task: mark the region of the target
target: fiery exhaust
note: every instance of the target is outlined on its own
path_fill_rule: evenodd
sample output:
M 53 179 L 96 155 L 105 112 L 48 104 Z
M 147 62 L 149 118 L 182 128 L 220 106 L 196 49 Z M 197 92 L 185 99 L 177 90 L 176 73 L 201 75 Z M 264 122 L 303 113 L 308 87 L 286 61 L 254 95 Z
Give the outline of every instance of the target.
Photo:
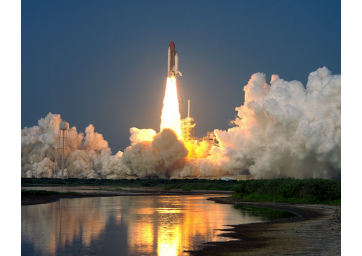
M 162 178 L 203 177 L 226 175 L 239 175 L 241 171 L 248 170 L 253 178 L 278 178 L 282 177 L 303 178 L 325 178 L 340 177 L 341 173 L 341 75 L 333 75 L 325 66 L 309 74 L 307 86 L 295 80 L 288 82 L 273 74 L 269 85 L 266 81 L 265 73 L 254 73 L 245 87 L 245 100 L 242 106 L 236 108 L 238 115 L 234 122 L 235 126 L 226 131 L 215 129 L 214 134 L 219 143 L 215 147 L 204 141 L 200 142 L 188 141 L 184 142 L 180 140 L 180 116 L 175 77 L 168 78 L 167 82 L 161 119 L 161 132 L 157 134 L 155 130 L 131 128 L 131 145 L 123 151 L 113 155 L 102 135 L 94 131 L 94 126 L 89 124 L 84 133 L 79 133 L 75 127 L 70 128 L 68 136 L 69 154 L 65 164 L 67 172 L 71 178 L 120 179 L 134 174 L 138 177 L 157 176 Z M 55 150 L 59 125 L 62 121 L 60 115 L 50 114 L 38 121 L 38 126 L 21 129 L 21 177 L 52 178 L 61 177 L 61 173 L 55 167 Z
M 175 131 L 179 139 L 181 139 L 181 128 L 180 115 L 178 98 L 177 91 L 176 82 L 176 78 L 174 77 L 168 77 L 167 80 L 165 95 L 164 99 L 162 112 L 161 119 L 161 124 L 160 128 L 161 132 L 164 128 L 169 128 Z

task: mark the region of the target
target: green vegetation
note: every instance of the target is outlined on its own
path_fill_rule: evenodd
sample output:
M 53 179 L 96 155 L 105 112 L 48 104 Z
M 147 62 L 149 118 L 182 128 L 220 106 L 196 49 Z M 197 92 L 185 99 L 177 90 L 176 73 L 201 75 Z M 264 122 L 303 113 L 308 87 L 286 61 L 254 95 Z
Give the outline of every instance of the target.
M 39 196 L 43 196 L 58 195 L 62 195 L 66 194 L 69 195 L 82 195 L 81 193 L 75 192 L 58 192 L 54 191 L 40 190 L 22 190 L 21 193 L 22 196 L 32 195 Z
M 283 219 L 296 217 L 297 215 L 293 213 L 281 210 L 280 210 L 265 208 L 256 207 L 246 206 L 235 205 L 234 208 L 237 209 L 241 210 L 241 211 L 249 216 L 255 216 L 260 218 L 264 221 L 271 221 L 279 219 Z
M 65 179 L 39 178 L 22 178 L 22 187 L 35 186 L 57 186 L 61 185 L 66 186 L 103 186 L 144 187 L 152 187 L 157 186 L 162 187 L 166 190 L 173 189 L 181 189 L 186 191 L 195 190 L 222 190 L 233 191 L 234 187 L 239 183 L 236 181 L 210 180 L 198 179 L 128 179 L 120 179 L 116 180 L 106 179 L 77 179 L 73 178 Z
M 158 186 L 162 187 L 166 190 L 173 189 L 182 189 L 183 191 L 200 190 L 213 190 L 230 191 L 234 191 L 235 186 L 238 184 L 237 181 L 230 181 L 208 180 L 193 180 L 189 179 L 191 180 L 177 180 L 177 182 L 174 182 L 170 184 L 159 184 Z
M 242 181 L 236 186 L 234 191 L 237 193 L 231 197 L 248 201 L 263 201 L 276 202 L 299 203 L 312 203 L 336 205 L 341 205 L 341 180 L 310 179 L 297 179 L 287 178 L 285 179 L 255 180 Z
M 34 178 L 22 178 L 22 187 L 27 186 L 57 186 L 61 185 L 72 186 L 100 186 L 141 187 L 162 187 L 166 190 L 175 189 L 180 189 L 184 191 L 197 190 L 212 190 L 235 191 L 236 193 L 231 197 L 245 201 L 256 201 L 260 202 L 265 201 L 276 202 L 299 203 L 315 203 L 322 204 L 341 205 L 341 180 L 311 179 L 294 179 L 290 178 L 238 181 L 233 180 L 229 181 L 219 180 L 191 179 L 122 179 L 115 180 L 105 179 L 78 179 L 72 178 L 64 180 L 60 179 L 42 178 L 38 179 Z

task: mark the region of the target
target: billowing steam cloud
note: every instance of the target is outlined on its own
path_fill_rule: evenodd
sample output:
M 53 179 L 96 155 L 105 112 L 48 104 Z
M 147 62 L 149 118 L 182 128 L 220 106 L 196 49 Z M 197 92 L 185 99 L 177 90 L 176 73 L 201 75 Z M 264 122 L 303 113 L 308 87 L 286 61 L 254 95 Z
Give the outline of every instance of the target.
M 291 177 L 300 178 L 316 177 L 327 178 L 339 176 L 341 165 L 341 75 L 332 75 L 328 69 L 324 67 L 310 74 L 306 88 L 298 81 L 285 81 L 276 75 L 272 76 L 269 86 L 266 82 L 265 74 L 255 73 L 244 88 L 245 94 L 245 103 L 236 109 L 238 116 L 234 121 L 235 126 L 227 131 L 215 130 L 214 132 L 220 145 L 211 147 L 205 142 L 195 144 L 185 143 L 179 139 L 173 130 L 165 129 L 157 134 L 154 130 L 131 128 L 131 145 L 122 152 L 112 155 L 111 150 L 101 134 L 94 132 L 94 127 L 89 124 L 84 133 L 78 133 L 75 127 L 70 128 L 68 135 L 68 150 L 65 164 L 66 172 L 70 177 L 85 178 L 121 178 L 132 174 L 141 177 L 156 175 L 162 177 L 211 176 L 239 174 L 247 171 L 255 178 Z M 22 129 L 22 177 L 60 177 L 59 161 L 55 161 L 55 147 L 59 124 L 61 120 L 60 115 L 50 114 L 39 120 L 37 126 Z
M 212 170 L 230 173 L 237 173 L 241 170 L 249 170 L 251 175 L 257 178 L 282 177 L 286 176 L 299 178 L 316 177 L 328 178 L 338 176 L 340 172 L 341 162 L 341 75 L 332 75 L 328 69 L 324 67 L 310 74 L 306 88 L 298 81 L 287 82 L 275 75 L 272 76 L 270 85 L 266 84 L 265 75 L 261 73 L 254 74 L 244 88 L 245 94 L 245 104 L 237 108 L 238 116 L 234 122 L 237 126 L 226 131 L 215 130 L 215 134 L 220 144 L 219 148 L 214 147 L 211 151 L 211 156 L 204 160 L 195 163 L 202 175 L 207 175 Z
M 83 133 L 78 133 L 74 126 L 68 132 L 66 158 L 65 166 L 66 170 L 70 177 L 87 178 L 97 178 L 101 175 L 110 176 L 114 175 L 113 170 L 109 170 L 110 166 L 112 167 L 121 165 L 121 160 L 122 152 L 112 156 L 108 144 L 101 134 L 94 132 L 94 125 L 89 125 L 85 131 L 85 137 Z M 22 153 L 21 159 L 22 169 L 22 177 L 61 177 L 59 170 L 60 158 L 58 157 L 56 167 L 54 172 L 55 161 L 57 156 L 56 151 L 57 138 L 59 130 L 59 123 L 62 121 L 59 115 L 49 113 L 46 117 L 39 120 L 38 125 L 31 128 L 24 128 L 21 133 Z

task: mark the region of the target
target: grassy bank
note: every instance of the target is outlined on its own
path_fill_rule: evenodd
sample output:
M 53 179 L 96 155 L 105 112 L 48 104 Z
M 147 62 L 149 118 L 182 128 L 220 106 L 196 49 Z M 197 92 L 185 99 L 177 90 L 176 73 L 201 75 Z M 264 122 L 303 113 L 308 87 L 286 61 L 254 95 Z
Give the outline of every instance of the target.
M 291 212 L 267 208 L 256 207 L 248 206 L 234 205 L 234 208 L 237 209 L 241 210 L 243 213 L 247 213 L 248 216 L 256 216 L 254 217 L 260 218 L 264 221 L 271 221 L 280 219 L 284 219 L 291 218 L 299 216 Z
M 23 187 L 32 186 L 57 186 L 61 185 L 66 186 L 103 186 L 138 187 L 149 187 L 158 186 L 164 188 L 165 190 L 174 189 L 181 189 L 186 191 L 193 190 L 220 190 L 233 191 L 234 187 L 238 184 L 238 181 L 209 180 L 197 179 L 128 179 L 120 179 L 116 180 L 104 179 L 75 179 L 73 178 L 61 180 L 63 179 L 41 178 L 22 178 L 21 183 Z
M 245 201 L 262 202 L 266 201 L 273 202 L 302 203 L 312 203 L 336 205 L 341 205 L 341 180 L 311 179 L 294 179 L 290 178 L 240 181 L 235 181 L 192 179 L 123 179 L 116 180 L 102 179 L 76 179 L 72 178 L 63 180 L 59 179 L 43 178 L 38 179 L 34 178 L 22 178 L 22 186 L 55 186 L 59 185 L 68 186 L 98 186 L 143 187 L 152 187 L 156 186 L 164 188 L 165 190 L 176 189 L 180 189 L 185 191 L 196 190 L 214 190 L 235 191 L 233 198 L 239 199 Z
M 245 201 L 264 202 L 262 201 L 276 202 L 299 203 L 304 203 L 337 205 L 341 206 L 341 180 L 311 179 L 293 179 L 290 178 L 286 179 L 255 180 L 244 181 L 237 185 L 234 190 L 236 193 L 232 197 Z

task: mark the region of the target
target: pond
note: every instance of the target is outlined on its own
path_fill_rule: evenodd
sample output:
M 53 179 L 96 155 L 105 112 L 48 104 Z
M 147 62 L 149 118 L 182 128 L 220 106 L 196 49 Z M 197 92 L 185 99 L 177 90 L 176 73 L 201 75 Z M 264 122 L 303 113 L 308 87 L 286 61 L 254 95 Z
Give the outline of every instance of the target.
M 214 241 L 227 241 L 232 239 L 218 236 L 221 232 L 217 230 L 229 225 L 260 222 L 269 220 L 265 212 L 259 216 L 255 211 L 249 209 L 238 209 L 231 205 L 217 203 L 205 199 L 221 195 L 201 195 L 123 196 L 62 199 L 56 202 L 48 204 L 21 206 L 21 221 L 22 255 L 127 255 L 131 256 L 142 255 L 154 255 L 165 256 L 188 255 L 184 250 L 198 249 L 202 243 Z

